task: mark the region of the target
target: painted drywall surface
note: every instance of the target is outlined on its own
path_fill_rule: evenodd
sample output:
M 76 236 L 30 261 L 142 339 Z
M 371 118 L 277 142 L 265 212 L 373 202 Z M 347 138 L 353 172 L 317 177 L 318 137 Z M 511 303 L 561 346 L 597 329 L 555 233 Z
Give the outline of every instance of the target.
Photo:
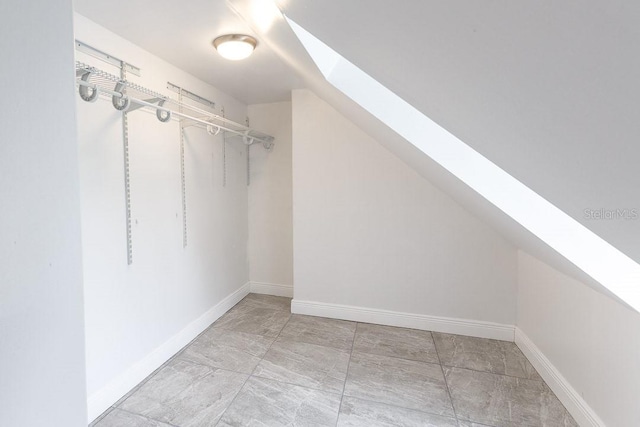
M 554 90 L 546 95 L 562 97 L 539 108 L 535 100 L 527 99 L 524 92 L 539 79 L 537 69 L 552 70 L 556 63 L 562 63 L 565 72 L 577 58 L 565 53 L 576 49 L 557 49 L 558 39 L 554 34 L 562 32 L 562 44 L 579 42 L 581 53 L 585 45 L 583 37 L 572 37 L 571 27 L 594 28 L 585 19 L 598 19 L 600 6 L 573 14 L 574 4 L 529 4 L 523 9 L 520 5 L 495 11 L 491 9 L 460 13 L 460 3 L 415 2 L 389 16 L 388 5 L 382 3 L 349 2 L 326 1 L 320 6 L 302 0 L 284 5 L 285 13 L 422 111 L 545 197 L 627 254 L 632 254 L 638 247 L 632 230 L 640 224 L 637 220 L 586 220 L 582 207 L 587 205 L 610 206 L 616 205 L 633 206 L 638 195 L 629 176 L 636 172 L 633 164 L 635 145 L 621 139 L 603 145 L 597 136 L 604 129 L 619 129 L 619 126 L 603 126 L 600 121 L 590 121 L 588 125 L 601 127 L 597 132 L 588 131 L 589 146 L 576 162 L 574 143 L 583 144 L 584 138 L 578 137 L 569 142 L 557 140 L 575 131 L 582 133 L 586 128 L 580 122 L 564 120 L 564 114 L 553 118 L 554 126 L 566 127 L 563 131 L 547 133 L 545 125 L 550 121 L 531 119 L 541 114 L 555 114 L 558 104 L 567 103 L 572 113 L 581 114 L 593 104 L 572 101 L 573 97 L 601 90 L 602 86 L 590 84 L 590 79 L 571 78 L 571 84 L 587 82 L 588 87 L 574 92 L 557 90 L 563 83 L 546 85 Z M 278 19 L 270 29 L 258 34 L 263 42 L 277 48 L 283 59 L 304 76 L 307 86 L 324 100 L 479 219 L 493 227 L 514 245 L 606 295 L 613 295 L 608 290 L 464 184 L 345 96 L 325 80 L 287 23 Z M 536 64 L 528 64 L 513 73 L 477 73 L 487 67 L 504 67 L 503 49 L 497 46 L 506 42 L 511 53 L 528 55 L 512 37 L 528 39 L 525 44 L 542 44 L 533 50 L 545 53 L 528 57 Z M 606 7 L 608 36 L 600 40 L 598 31 L 587 36 L 598 38 L 597 44 L 612 42 L 611 35 L 619 33 L 626 44 L 635 40 L 627 38 L 635 27 L 611 28 L 612 19 L 619 15 L 622 23 L 634 15 L 615 7 Z M 510 136 L 503 134 L 504 127 L 519 128 L 523 120 L 536 126 L 526 136 L 544 131 L 544 138 L 534 138 L 533 149 L 525 146 L 530 142 L 521 132 Z M 254 21 L 252 2 L 245 0 L 233 0 L 234 7 L 250 22 Z M 586 60 L 605 65 L 588 69 L 574 68 L 575 76 L 580 78 L 582 72 L 607 74 L 608 61 L 598 61 L 589 56 Z M 509 84 L 519 79 L 516 90 L 486 90 L 494 84 Z M 548 161 L 568 172 L 567 176 L 549 171 L 548 162 L 539 163 L 546 156 Z M 427 15 L 434 25 L 406 25 L 411 21 Z M 598 54 L 624 55 L 625 48 L 599 49 Z M 556 5 L 562 11 L 558 14 L 538 13 L 528 14 L 525 9 L 541 8 L 554 13 Z M 417 39 L 425 41 L 419 45 L 420 55 L 410 48 L 398 51 L 397 46 L 414 46 Z M 599 109 L 604 105 L 610 118 L 625 119 L 626 114 L 612 114 L 606 103 L 597 103 Z M 621 175 L 609 159 L 612 155 L 623 163 Z M 497 60 L 490 62 L 483 47 L 499 55 Z M 579 190 L 589 203 L 574 203 Z M 516 98 L 516 107 L 499 93 L 507 93 Z M 558 25 L 567 15 L 571 16 L 571 25 Z M 477 27 L 479 22 L 497 20 L 501 22 Z M 606 158 L 606 168 L 591 163 Z M 635 62 L 634 55 L 627 55 L 622 62 Z M 446 52 L 444 57 L 427 53 L 439 50 Z M 584 175 L 579 185 L 574 178 L 576 173 Z M 563 74 L 554 72 L 544 77 L 558 78 Z M 401 21 L 404 32 L 393 31 Z M 615 107 L 630 111 L 624 102 Z M 615 79 L 608 82 L 615 85 L 626 80 Z M 591 153 L 593 147 L 608 153 Z M 559 62 L 552 59 L 560 52 L 562 57 Z M 547 181 L 547 187 L 538 186 L 540 180 Z M 351 18 L 356 15 L 365 18 L 355 21 Z M 535 75 L 517 76 L 523 71 Z M 603 100 L 616 92 L 605 93 Z M 437 108 L 423 108 L 427 103 Z M 524 105 L 530 110 L 522 115 Z M 635 135 L 626 128 L 624 134 Z M 487 77 L 494 82 L 487 86 Z M 482 135 L 488 131 L 491 135 L 487 138 Z M 631 154 L 622 158 L 618 153 Z M 354 31 L 354 25 L 363 31 Z M 611 180 L 618 182 L 612 188 Z M 595 187 L 607 189 L 604 193 Z
M 635 111 L 640 90 L 640 82 L 633 77 L 640 71 L 640 58 L 637 54 L 639 3 L 617 0 L 605 4 L 594 0 L 583 2 L 558 2 L 546 0 L 537 2 L 483 3 L 424 1 L 408 2 L 403 8 L 391 10 L 387 2 L 329 0 L 322 2 L 300 0 L 283 5 L 287 15 L 395 93 L 552 203 L 640 263 L 640 217 L 631 215 L 632 208 L 640 214 L 640 194 L 637 190 L 640 123 L 630 111 Z M 611 219 L 596 218 L 604 208 Z
M 127 266 L 121 117 L 107 99 L 87 104 L 76 96 L 78 113 L 87 345 L 87 383 L 89 398 L 209 309 L 248 281 L 246 246 L 247 238 L 247 200 L 245 147 L 238 138 L 226 143 L 226 184 L 224 181 L 223 136 L 210 137 L 205 131 L 192 127 L 185 130 L 185 159 L 187 214 L 187 246 L 183 248 L 179 127 L 177 122 L 159 123 L 154 114 L 139 110 L 129 113 L 133 264 Z M 142 68 L 142 79 L 129 74 L 129 79 L 167 95 L 166 82 L 170 81 L 217 102 L 219 107 L 224 106 L 227 117 L 244 122 L 246 107 L 213 88 L 160 60 L 81 16 L 76 14 L 76 38 Z M 108 65 L 79 53 L 77 59 L 108 69 Z
M 516 253 L 513 247 L 383 148 L 379 144 L 309 91 L 293 91 L 293 183 L 295 299 L 382 309 L 394 311 L 513 324 L 515 320 L 516 290 Z
M 250 105 L 248 111 L 251 125 L 275 137 L 276 145 L 272 151 L 265 151 L 261 145 L 252 146 L 251 151 L 249 202 L 249 252 L 250 280 L 254 282 L 289 286 L 293 286 L 292 187 L 291 144 L 292 144 L 291 102 Z
M 279 59 L 276 52 L 263 42 L 262 38 L 258 36 L 259 44 L 248 61 L 230 62 L 214 52 L 211 42 L 218 36 L 225 34 L 246 34 L 255 36 L 256 29 L 267 31 L 275 14 L 269 7 L 270 1 L 252 1 L 254 15 L 259 21 L 257 28 L 237 13 L 233 4 L 229 1 L 189 0 L 188 4 L 172 1 L 142 0 L 111 0 L 107 2 L 91 0 L 75 0 L 74 5 L 78 12 L 172 64 L 216 87 L 222 88 L 229 94 L 247 104 L 268 103 L 289 100 L 291 87 L 305 87 L 299 82 L 296 72 Z M 219 72 L 230 69 L 234 72 Z
M 595 291 L 581 283 L 560 273 L 524 252 L 518 251 L 518 302 L 517 325 L 535 344 L 606 424 L 610 426 L 631 427 L 640 425 L 640 410 L 637 404 L 640 388 L 640 315 L 616 301 Z
M 73 86 L 72 6 L 69 0 L 56 0 L 43 3 L 9 1 L 0 3 L 0 25 L 2 29 L 4 66 L 0 85 L 3 95 L 0 101 L 3 124 L 0 128 L 0 195 L 3 207 L 0 211 L 0 379 L 0 426 L 86 426 L 86 413 L 80 208 Z

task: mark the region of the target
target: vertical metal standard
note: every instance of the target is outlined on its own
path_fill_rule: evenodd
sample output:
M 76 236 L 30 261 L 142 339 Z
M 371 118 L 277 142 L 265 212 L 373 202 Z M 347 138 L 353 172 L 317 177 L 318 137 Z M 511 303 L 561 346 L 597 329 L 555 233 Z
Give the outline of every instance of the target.
M 132 245 L 131 209 L 130 171 L 129 145 L 128 128 L 128 119 L 127 112 L 123 110 L 122 114 L 123 136 L 123 147 L 124 169 L 125 198 L 126 214 L 126 228 L 127 250 L 127 262 L 129 266 L 133 263 Z M 121 67 L 120 76 L 123 81 L 126 80 L 126 68 L 123 63 Z M 126 90 L 126 86 L 122 90 L 123 95 Z
M 246 160 L 247 164 L 246 169 L 246 185 L 250 187 L 250 180 L 251 182 L 250 175 L 251 170 L 250 159 L 250 151 L 251 145 L 247 145 L 246 148 Z
M 223 132 L 223 187 L 226 187 L 227 177 L 227 171 L 226 152 L 226 138 L 227 140 L 226 132 Z M 222 117 L 225 118 L 225 111 L 223 106 L 221 113 L 222 111 Z
M 246 185 L 250 187 L 250 151 L 251 145 L 246 145 Z M 249 119 L 247 116 L 245 122 L 248 129 L 249 127 Z
M 185 149 L 184 126 L 184 119 L 180 119 L 180 154 L 181 176 L 182 209 L 183 229 L 183 248 L 186 248 L 187 244 L 187 211 L 186 190 L 185 167 Z M 180 105 L 179 109 L 182 114 L 183 111 L 182 103 L 183 99 L 182 89 L 180 87 L 179 92 L 179 99 Z

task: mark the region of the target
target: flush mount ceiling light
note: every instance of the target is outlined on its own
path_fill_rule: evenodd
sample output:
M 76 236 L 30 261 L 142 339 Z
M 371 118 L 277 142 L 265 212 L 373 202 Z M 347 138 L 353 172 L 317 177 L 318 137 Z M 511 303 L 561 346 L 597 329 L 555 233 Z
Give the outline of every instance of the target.
M 239 60 L 244 59 L 251 55 L 257 44 L 257 40 L 251 36 L 238 34 L 229 34 L 227 35 L 219 36 L 213 41 L 213 45 L 221 56 L 230 60 Z

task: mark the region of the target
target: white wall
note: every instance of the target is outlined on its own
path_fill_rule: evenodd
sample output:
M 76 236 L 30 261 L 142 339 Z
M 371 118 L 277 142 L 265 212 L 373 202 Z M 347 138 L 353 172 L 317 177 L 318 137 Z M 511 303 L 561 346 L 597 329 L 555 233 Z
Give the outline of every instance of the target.
M 518 328 L 529 338 L 606 425 L 618 427 L 634 427 L 640 425 L 640 409 L 637 404 L 640 388 L 640 314 L 579 282 L 558 272 L 524 252 L 519 252 L 518 284 Z
M 293 152 L 294 300 L 357 306 L 376 309 L 513 325 L 515 321 L 516 293 L 516 250 L 501 237 L 454 202 L 310 91 L 293 91 Z
M 552 203 L 640 263 L 640 220 L 592 220 L 583 213 L 585 209 L 640 209 L 640 194 L 637 190 L 640 123 L 634 114 L 640 94 L 640 57 L 637 52 L 640 3 L 625 0 L 565 2 L 546 0 L 531 2 L 447 2 L 428 0 L 407 2 L 401 9 L 385 1 L 297 0 L 282 6 L 288 16 L 409 103 Z
M 185 151 L 188 245 L 183 249 L 179 131 L 178 122 L 160 123 L 153 114 L 140 110 L 129 113 L 133 263 L 127 266 L 121 115 L 111 105 L 110 100 L 87 103 L 76 96 L 78 113 L 87 346 L 87 382 L 90 418 L 95 417 L 191 339 L 222 311 L 214 308 L 227 297 L 243 289 L 248 280 L 247 255 L 247 217 L 246 148 L 238 138 L 227 141 L 226 160 L 227 179 L 223 187 L 223 136 L 210 137 L 204 130 L 192 127 L 186 130 Z M 166 94 L 166 81 L 180 85 L 224 106 L 227 117 L 244 123 L 246 106 L 139 48 L 81 16 L 76 14 L 76 38 L 142 68 L 142 79 L 129 74 L 129 80 Z M 78 59 L 117 73 L 117 69 L 85 55 L 77 54 Z
M 80 211 L 73 86 L 72 6 L 69 0 L 56 0 L 45 2 L 4 1 L 0 3 L 0 21 L 3 65 L 0 77 L 2 122 L 0 129 L 0 237 L 0 426 L 77 426 L 86 425 Z
M 291 156 L 292 134 L 291 109 L 291 101 L 265 104 L 249 105 L 248 112 L 251 126 L 275 137 L 276 145 L 272 151 L 265 151 L 261 145 L 251 147 L 250 184 L 248 195 L 249 217 L 249 254 L 250 276 L 253 292 L 264 292 L 292 297 L 293 275 L 292 173 Z

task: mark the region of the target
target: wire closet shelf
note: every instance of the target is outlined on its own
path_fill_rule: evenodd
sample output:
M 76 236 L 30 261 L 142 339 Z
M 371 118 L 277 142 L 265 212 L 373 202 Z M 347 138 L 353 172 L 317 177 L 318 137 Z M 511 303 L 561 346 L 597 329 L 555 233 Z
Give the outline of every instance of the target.
M 249 145 L 261 143 L 265 149 L 270 150 L 274 144 L 274 138 L 267 134 L 260 132 L 216 114 L 156 92 L 103 71 L 97 68 L 78 61 L 76 65 L 76 80 L 80 97 L 87 102 L 95 102 L 99 97 L 100 93 L 110 96 L 115 109 L 124 112 L 129 112 L 142 108 L 154 110 L 159 121 L 164 122 L 169 122 L 173 116 L 178 117 L 183 120 L 183 127 L 196 126 L 207 130 L 208 134 L 215 135 L 221 132 L 242 138 L 244 144 Z

